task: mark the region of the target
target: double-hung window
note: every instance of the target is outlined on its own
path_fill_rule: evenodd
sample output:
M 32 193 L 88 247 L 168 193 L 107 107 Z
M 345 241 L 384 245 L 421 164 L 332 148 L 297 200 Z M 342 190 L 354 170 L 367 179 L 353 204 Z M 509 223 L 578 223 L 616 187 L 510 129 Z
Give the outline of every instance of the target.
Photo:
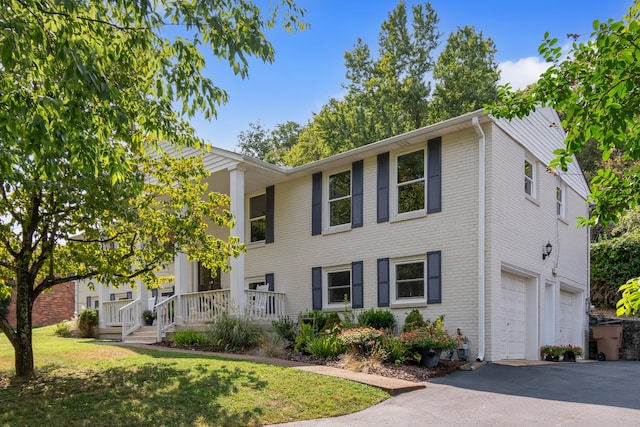
M 425 195 L 426 191 L 425 182 L 425 150 L 420 150 L 400 155 L 397 158 L 396 192 L 397 198 L 397 213 L 401 214 L 425 209 Z
M 425 295 L 425 264 L 424 260 L 418 260 L 414 261 L 400 262 L 395 264 L 395 278 L 394 282 L 395 298 L 398 301 L 414 299 L 424 299 Z
M 332 227 L 351 223 L 351 171 L 349 170 L 329 175 L 328 184 L 329 226 Z
M 345 301 L 351 301 L 351 270 L 347 267 L 341 269 L 337 268 L 326 271 L 327 304 L 341 304 Z
M 565 215 L 565 193 L 563 190 L 562 186 L 558 186 L 557 188 L 556 186 L 556 209 L 558 217 L 564 217 Z
M 249 199 L 249 213 L 250 235 L 250 242 L 256 242 L 265 241 L 266 235 L 266 195 L 262 194 Z
M 525 194 L 532 197 L 535 197 L 535 172 L 534 167 L 532 163 L 524 159 L 524 186 Z

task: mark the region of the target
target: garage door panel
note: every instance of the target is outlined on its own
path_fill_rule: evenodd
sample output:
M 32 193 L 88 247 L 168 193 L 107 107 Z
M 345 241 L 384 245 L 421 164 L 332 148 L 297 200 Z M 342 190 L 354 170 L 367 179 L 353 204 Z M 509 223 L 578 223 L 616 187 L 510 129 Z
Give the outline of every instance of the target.
M 526 279 L 512 274 L 503 273 L 502 278 L 502 301 L 503 323 L 504 332 L 503 335 L 503 350 L 505 359 L 524 359 L 526 347 Z

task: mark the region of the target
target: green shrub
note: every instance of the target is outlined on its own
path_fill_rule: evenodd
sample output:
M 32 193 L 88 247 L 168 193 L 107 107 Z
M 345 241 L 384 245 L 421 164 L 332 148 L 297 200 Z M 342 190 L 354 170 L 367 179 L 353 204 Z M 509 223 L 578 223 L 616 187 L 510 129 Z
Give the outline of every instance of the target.
M 281 358 L 286 354 L 286 348 L 290 346 L 291 343 L 276 333 L 265 333 L 261 341 L 258 349 L 257 354 L 262 357 Z
M 329 314 L 325 323 L 323 327 L 322 326 L 322 331 L 327 332 L 327 331 L 332 332 L 337 328 L 340 328 L 340 326 L 342 322 L 338 313 L 333 312 Z
M 358 328 L 344 329 L 338 334 L 338 338 L 348 351 L 353 354 L 361 356 L 365 358 L 369 357 L 377 347 L 383 335 L 382 331 L 369 327 L 360 327 Z
M 67 321 L 62 321 L 57 324 L 56 325 L 54 331 L 55 334 L 61 337 L 68 337 L 72 335 L 71 327 Z
M 177 331 L 173 334 L 171 339 L 174 344 L 178 346 L 191 346 L 206 347 L 210 345 L 206 338 L 203 332 L 194 330 L 181 330 Z
M 361 326 L 366 327 L 372 327 L 376 329 L 383 329 L 392 330 L 396 324 L 396 320 L 394 315 L 388 310 L 380 310 L 373 308 L 362 312 L 358 316 L 358 322 Z
M 84 338 L 91 337 L 97 337 L 98 321 L 98 315 L 96 311 L 90 308 L 85 308 L 81 313 L 78 319 L 77 326 L 79 336 Z
M 299 352 L 306 352 L 307 350 L 306 348 L 308 343 L 310 343 L 317 335 L 313 327 L 310 323 L 306 323 L 302 322 L 299 326 L 299 332 L 296 338 L 294 347 L 294 351 Z
M 316 337 L 309 342 L 306 347 L 306 351 L 314 356 L 327 359 L 335 358 L 344 352 L 344 347 L 338 338 L 334 335 L 328 334 L 330 335 L 321 335 Z
M 402 331 L 404 332 L 408 332 L 418 328 L 424 327 L 427 323 L 424 320 L 422 315 L 418 309 L 414 309 L 410 311 L 405 320 Z
M 605 308 L 614 308 L 621 295 L 617 289 L 630 279 L 640 276 L 640 237 L 636 234 L 629 234 L 591 244 L 591 301 L 595 306 Z
M 329 315 L 321 311 L 317 310 L 312 310 L 300 313 L 299 318 L 300 324 L 304 324 L 303 323 L 312 325 L 314 333 L 318 333 L 325 324 Z
M 380 342 L 380 347 L 384 350 L 385 354 L 385 361 L 396 364 L 401 364 L 405 363 L 407 350 L 405 345 L 399 338 L 395 336 L 390 334 L 385 334 L 382 338 Z
M 222 314 L 207 324 L 204 334 L 205 338 L 215 349 L 228 352 L 243 351 L 257 347 L 261 342 L 263 335 L 263 331 L 247 317 L 239 317 L 226 314 Z
M 298 326 L 296 323 L 287 316 L 280 319 L 272 322 L 273 329 L 278 336 L 287 341 L 287 346 L 292 346 L 296 342 L 296 338 Z

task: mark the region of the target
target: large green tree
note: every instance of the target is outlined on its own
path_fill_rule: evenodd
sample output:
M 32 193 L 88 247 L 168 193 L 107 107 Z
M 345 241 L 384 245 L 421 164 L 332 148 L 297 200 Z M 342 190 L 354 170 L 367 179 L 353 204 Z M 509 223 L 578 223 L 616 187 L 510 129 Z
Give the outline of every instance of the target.
M 523 92 L 514 92 L 508 85 L 500 90 L 501 104 L 491 106 L 492 113 L 500 117 L 523 117 L 540 105 L 550 106 L 565 114 L 561 125 L 566 131 L 565 147 L 554 152 L 557 156 L 550 166 L 564 168 L 574 155 L 581 152 L 592 137 L 596 141 L 603 160 L 607 161 L 614 152 L 633 165 L 629 168 L 615 170 L 607 167 L 600 169 L 591 181 L 591 192 L 589 200 L 594 206 L 591 217 L 583 220 L 587 224 L 606 224 L 617 219 L 640 202 L 640 167 L 636 163 L 640 158 L 640 93 L 637 88 L 640 78 L 640 2 L 635 0 L 626 15 L 620 20 L 611 19 L 606 22 L 593 21 L 594 30 L 589 40 L 582 42 L 574 41 L 568 53 L 564 52 L 557 39 L 546 34 L 539 51 L 550 64 L 550 68 L 541 76 L 536 85 Z M 623 297 L 619 304 L 619 313 L 630 313 L 640 311 L 640 281 L 635 279 L 623 287 Z
M 430 109 L 431 121 L 436 122 L 448 119 L 481 108 L 486 104 L 497 101 L 500 72 L 494 57 L 496 50 L 495 44 L 491 38 L 484 39 L 482 32 L 477 33 L 474 27 L 465 26 L 450 34 L 444 49 L 439 56 L 433 71 L 433 77 L 436 82 Z
M 284 165 L 284 156 L 299 140 L 300 134 L 302 130 L 302 126 L 296 122 L 288 121 L 288 122 L 277 124 L 273 130 L 267 129 L 259 122 L 249 124 L 249 129 L 241 132 L 238 136 L 238 147 L 241 153 L 246 154 L 273 164 Z
M 428 106 L 431 89 L 427 74 L 432 71 L 434 63 L 432 52 L 437 47 L 440 35 L 437 30 L 438 16 L 429 3 L 412 5 L 410 20 L 405 2 L 400 2 L 382 24 L 378 40 L 377 57 L 373 55 L 369 46 L 359 38 L 353 50 L 345 52 L 346 77 L 348 82 L 343 87 L 348 91 L 342 99 L 332 99 L 312 118 L 312 123 L 304 128 L 300 136 L 300 142 L 284 158 L 289 165 L 296 165 L 315 160 L 324 153 L 334 154 L 367 144 L 423 126 L 428 123 Z
M 162 154 L 161 142 L 169 142 L 175 148 L 200 144 L 186 120 L 198 111 L 212 118 L 218 106 L 228 98 L 225 92 L 204 75 L 205 57 L 199 48 L 208 49 L 243 78 L 248 72 L 248 56 L 272 62 L 275 51 L 264 35 L 279 16 L 287 28 L 304 26 L 299 22 L 302 12 L 289 0 L 284 0 L 270 11 L 262 11 L 251 0 L 110 0 L 2 0 L 0 19 L 0 159 L 0 292 L 6 298 L 11 291 L 8 282 L 15 282 L 14 297 L 17 303 L 17 324 L 13 326 L 0 316 L 0 326 L 15 348 L 16 377 L 31 377 L 34 368 L 31 335 L 33 301 L 43 292 L 62 282 L 88 278 L 116 286 L 141 278 L 150 287 L 157 281 L 152 271 L 172 260 L 176 251 L 184 251 L 211 267 L 227 265 L 227 257 L 237 255 L 242 249 L 235 238 L 215 239 L 206 224 L 228 228 L 232 224 L 227 197 L 213 193 L 204 198 L 206 187 L 200 183 L 205 173 L 199 158 L 179 159 Z

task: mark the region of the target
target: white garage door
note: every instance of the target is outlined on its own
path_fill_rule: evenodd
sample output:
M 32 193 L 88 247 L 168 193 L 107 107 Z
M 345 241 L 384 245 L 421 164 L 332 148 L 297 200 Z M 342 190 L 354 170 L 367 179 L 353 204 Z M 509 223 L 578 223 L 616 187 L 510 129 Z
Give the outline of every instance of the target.
M 575 318 L 574 320 L 575 312 L 575 307 L 574 303 L 575 299 L 575 294 L 560 290 L 560 308 L 558 337 L 557 342 L 562 345 L 571 344 L 575 344 L 574 338 Z
M 524 359 L 526 346 L 526 279 L 512 274 L 502 273 L 502 293 L 503 325 L 504 329 L 503 340 L 504 345 L 503 352 L 503 359 Z

